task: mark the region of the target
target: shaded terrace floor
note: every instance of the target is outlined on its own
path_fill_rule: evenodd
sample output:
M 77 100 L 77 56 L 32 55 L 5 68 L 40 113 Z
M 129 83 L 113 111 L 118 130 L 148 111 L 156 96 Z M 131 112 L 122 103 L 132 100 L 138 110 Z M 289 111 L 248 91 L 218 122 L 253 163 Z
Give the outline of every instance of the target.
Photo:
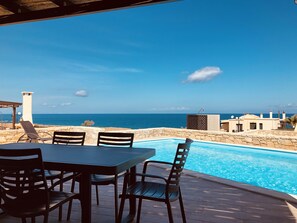
M 296 223 L 297 219 L 295 218 L 297 205 L 295 204 L 291 205 L 282 200 L 244 190 L 185 174 L 183 174 L 181 186 L 182 190 L 187 219 L 189 223 L 199 222 L 202 223 L 223 223 L 227 222 L 246 223 Z M 92 222 L 101 223 L 110 223 L 114 222 L 113 199 L 113 186 L 99 186 L 100 206 L 96 205 L 95 191 L 93 187 Z M 148 223 L 157 223 L 168 222 L 166 205 L 158 202 L 144 201 L 142 211 L 141 222 Z M 69 223 L 76 223 L 80 222 L 80 204 L 76 200 L 73 205 L 71 220 Z M 175 222 L 182 222 L 178 200 L 172 203 L 172 205 Z M 19 219 L 5 216 L 0 216 L 0 223 L 8 223 L 21 222 Z M 50 212 L 50 223 L 58 222 L 57 211 Z M 166 174 L 163 168 L 156 167 L 151 167 L 152 173 Z M 67 205 L 64 205 L 63 216 L 61 223 L 66 223 Z M 39 217 L 36 222 L 42 222 L 43 218 Z M 142 166 L 138 166 L 138 173 L 142 168 Z M 68 189 L 71 183 L 64 186 Z M 128 209 L 128 200 L 125 206 Z M 119 186 L 121 191 L 122 181 Z M 30 222 L 28 218 L 27 222 Z

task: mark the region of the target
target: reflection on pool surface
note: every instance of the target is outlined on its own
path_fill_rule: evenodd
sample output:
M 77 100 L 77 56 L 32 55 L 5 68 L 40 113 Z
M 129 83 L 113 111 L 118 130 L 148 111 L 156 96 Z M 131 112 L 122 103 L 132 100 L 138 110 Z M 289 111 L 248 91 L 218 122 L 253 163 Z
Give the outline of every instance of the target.
M 258 186 L 287 193 L 297 195 L 297 153 L 291 152 L 285 152 L 239 146 L 234 146 L 221 144 L 209 143 L 194 141 L 191 147 L 189 156 L 185 168 L 195 171 L 223 178 Z M 184 140 L 178 139 L 166 139 L 162 140 L 153 140 L 149 141 L 135 142 L 133 145 L 139 147 L 156 148 L 156 155 L 150 159 L 173 162 L 174 157 L 178 142 L 179 143 L 184 142 Z

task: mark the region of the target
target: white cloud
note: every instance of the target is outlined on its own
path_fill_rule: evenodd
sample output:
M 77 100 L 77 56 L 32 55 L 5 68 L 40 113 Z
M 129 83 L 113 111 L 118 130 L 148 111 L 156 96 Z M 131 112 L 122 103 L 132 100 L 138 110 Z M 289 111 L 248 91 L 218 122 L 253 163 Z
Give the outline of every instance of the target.
M 82 97 L 87 97 L 88 95 L 87 91 L 85 90 L 79 90 L 75 92 L 75 96 Z
M 75 70 L 79 70 L 81 72 L 100 73 L 139 73 L 144 72 L 140 69 L 131 67 L 109 67 L 101 65 L 95 64 L 97 65 L 91 64 L 84 64 L 75 63 L 71 64 L 71 67 L 75 67 Z
M 63 103 L 59 104 L 62 106 L 69 106 L 73 103 L 69 102 L 65 102 Z
M 212 79 L 216 76 L 223 72 L 222 71 L 219 67 L 212 67 L 208 66 L 210 67 L 205 67 L 198 70 L 189 75 L 186 81 L 184 82 L 199 82 L 208 81 Z
M 182 107 L 171 107 L 167 110 L 183 111 L 188 110 L 189 110 L 189 108 L 181 106 Z
M 111 72 L 116 72 L 131 73 L 141 73 L 142 71 L 142 70 L 135 68 L 116 68 L 114 69 L 110 69 Z
M 150 110 L 157 111 L 186 111 L 190 110 L 190 108 L 182 106 L 177 106 L 179 107 L 174 107 L 160 108 L 153 108 Z
M 292 108 L 297 108 L 297 104 L 295 103 L 289 103 L 283 107 L 288 109 L 291 108 L 294 109 Z
M 54 108 L 68 106 L 69 106 L 73 104 L 70 102 L 65 102 L 58 104 L 49 104 L 45 102 L 43 103 L 42 104 L 42 105 L 47 107 L 50 108 Z

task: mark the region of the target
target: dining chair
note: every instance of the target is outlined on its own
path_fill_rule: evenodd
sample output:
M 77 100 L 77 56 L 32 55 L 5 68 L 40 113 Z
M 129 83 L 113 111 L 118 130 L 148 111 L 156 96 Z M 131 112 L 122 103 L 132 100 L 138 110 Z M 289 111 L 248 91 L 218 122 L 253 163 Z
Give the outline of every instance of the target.
M 53 135 L 53 137 L 52 144 L 56 144 L 71 145 L 84 145 L 86 132 L 73 132 L 59 131 L 55 131 Z
M 173 222 L 172 212 L 170 203 L 179 199 L 182 217 L 184 223 L 186 222 L 186 218 L 184 208 L 180 186 L 180 178 L 186 162 L 192 141 L 191 139 L 186 139 L 185 143 L 178 143 L 176 154 L 173 163 L 160 161 L 154 161 L 150 160 L 145 162 L 144 165 L 142 174 L 136 174 L 136 176 L 140 176 L 141 180 L 136 182 L 135 184 L 129 185 L 129 181 L 131 173 L 125 175 L 123 189 L 121 196 L 121 201 L 119 213 L 118 217 L 117 222 L 121 222 L 125 203 L 125 199 L 137 198 L 139 199 L 137 215 L 137 223 L 141 222 L 140 221 L 140 217 L 142 204 L 143 199 L 162 202 L 165 202 L 167 206 L 168 215 L 170 223 L 174 223 Z M 168 179 L 158 175 L 147 174 L 149 164 L 165 164 L 171 166 L 171 170 L 169 174 Z M 160 180 L 165 182 L 147 181 L 147 178 L 150 178 Z
M 20 123 L 25 132 L 17 141 L 18 142 L 23 141 L 37 143 L 40 141 L 44 143 L 44 142 L 52 140 L 52 136 L 51 134 L 47 132 L 43 132 L 43 133 L 48 135 L 48 137 L 41 137 L 37 132 L 35 128 L 31 122 L 29 121 L 20 121 Z
M 71 132 L 55 131 L 53 135 L 52 142 L 52 144 L 72 145 L 84 145 L 85 137 L 86 133 L 84 132 Z M 53 180 L 58 179 L 63 177 L 63 172 L 59 171 L 47 170 L 45 170 L 45 175 L 47 180 L 50 180 L 53 185 Z
M 71 145 L 84 145 L 86 134 L 85 132 L 67 132 L 55 131 L 54 134 L 52 141 L 52 144 Z M 52 185 L 54 179 L 61 178 L 61 171 L 45 170 L 45 175 L 46 179 L 51 181 Z
M 30 218 L 33 223 L 35 222 L 35 217 L 40 216 L 44 216 L 44 223 L 48 223 L 48 216 L 51 211 L 59 207 L 63 204 L 74 199 L 78 199 L 78 194 L 55 191 L 51 189 L 55 186 L 61 183 L 57 181 L 52 187 L 48 187 L 47 181 L 45 177 L 44 168 L 41 151 L 40 149 L 20 149 L 16 150 L 0 149 L 0 198 L 2 201 L 1 207 L 5 213 L 5 214 L 22 219 L 22 223 L 26 223 L 26 218 Z M 64 181 L 69 180 L 65 178 Z
M 72 145 L 84 145 L 85 137 L 86 133 L 84 132 L 69 132 L 55 131 L 53 135 L 52 142 L 52 144 Z M 63 177 L 63 172 L 61 171 L 45 170 L 45 173 L 46 179 L 51 181 L 51 185 L 52 184 L 55 179 L 59 179 Z
M 133 133 L 110 132 L 99 132 L 98 135 L 97 146 L 119 147 L 126 147 L 131 149 L 133 145 L 134 135 Z M 101 185 L 108 185 L 113 184 L 114 186 L 114 200 L 115 220 L 116 220 L 118 213 L 118 177 L 123 175 L 125 174 L 124 172 L 117 175 L 108 175 L 92 174 L 91 177 L 91 184 L 95 186 L 96 190 L 96 197 L 97 205 L 99 205 L 99 195 L 98 186 Z M 72 206 L 72 202 L 70 202 L 69 205 L 67 219 L 68 221 L 70 218 Z M 75 182 L 72 183 L 71 192 L 75 191 L 74 190 Z
M 84 145 L 86 133 L 84 132 L 73 132 L 59 131 L 55 131 L 53 135 L 52 144 L 71 145 Z M 65 174 L 69 174 L 69 172 L 61 171 L 45 170 L 45 175 L 47 180 L 50 180 L 52 185 L 54 180 L 57 179 L 61 180 L 64 176 Z M 62 207 L 60 207 L 59 210 L 59 219 L 61 222 L 62 218 Z M 63 183 L 61 183 L 60 186 L 60 191 L 63 191 Z M 73 177 L 74 176 L 78 175 L 74 173 L 73 173 Z M 74 180 L 75 177 L 71 180 L 75 181 Z

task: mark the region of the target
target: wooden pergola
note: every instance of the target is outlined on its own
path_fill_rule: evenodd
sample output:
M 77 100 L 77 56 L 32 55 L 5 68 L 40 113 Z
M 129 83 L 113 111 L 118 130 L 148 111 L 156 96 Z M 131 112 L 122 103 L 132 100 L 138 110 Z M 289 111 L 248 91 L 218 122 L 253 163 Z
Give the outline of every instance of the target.
M 174 1 L 172 0 L 0 0 L 0 25 L 4 25 L 18 23 L 41 20 L 55 18 L 65 17 L 83 14 L 100 12 L 118 9 L 127 8 L 158 3 Z
M 17 102 L 1 101 L 0 102 L 0 108 L 11 108 L 13 109 L 12 118 L 12 125 L 13 129 L 15 129 L 16 119 L 16 108 L 22 105 L 22 103 Z

